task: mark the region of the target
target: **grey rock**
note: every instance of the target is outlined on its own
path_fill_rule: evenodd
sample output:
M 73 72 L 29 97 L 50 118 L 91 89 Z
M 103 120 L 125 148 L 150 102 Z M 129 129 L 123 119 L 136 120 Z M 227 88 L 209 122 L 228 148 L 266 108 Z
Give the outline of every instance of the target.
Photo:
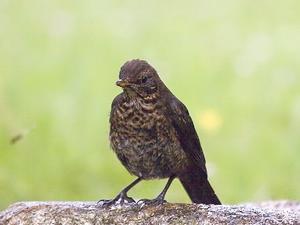
M 206 225 L 211 224 L 217 225 L 222 224 L 283 224 L 297 225 L 300 224 L 300 202 L 286 201 L 273 201 L 261 203 L 250 203 L 242 205 L 221 205 L 183 204 L 175 204 L 167 203 L 159 206 L 138 204 L 131 204 L 119 205 L 112 207 L 104 207 L 100 204 L 92 202 L 24 202 L 16 203 L 0 213 L 0 225 L 77 225 L 124 224 L 128 225 L 133 224 L 202 224 Z

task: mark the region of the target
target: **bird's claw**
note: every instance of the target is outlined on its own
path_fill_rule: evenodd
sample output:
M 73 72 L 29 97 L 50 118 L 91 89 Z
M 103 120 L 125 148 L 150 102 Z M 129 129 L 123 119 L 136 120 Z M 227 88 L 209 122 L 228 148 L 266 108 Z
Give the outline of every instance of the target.
M 114 198 L 115 199 L 107 200 L 100 200 L 96 203 L 99 204 L 104 207 L 109 207 L 115 205 L 122 205 L 130 203 L 135 203 L 135 200 L 132 198 L 127 196 L 126 194 L 121 193 Z
M 167 201 L 161 198 L 156 198 L 154 199 L 142 199 L 138 201 L 138 204 L 149 205 L 161 205 L 167 203 Z

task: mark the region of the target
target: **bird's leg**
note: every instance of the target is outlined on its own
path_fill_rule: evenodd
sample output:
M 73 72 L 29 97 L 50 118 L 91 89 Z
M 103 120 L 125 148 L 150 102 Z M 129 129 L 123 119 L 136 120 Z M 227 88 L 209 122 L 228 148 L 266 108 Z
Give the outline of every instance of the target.
M 175 177 L 173 174 L 168 180 L 167 183 L 162 191 L 156 198 L 151 200 L 147 199 L 142 199 L 138 201 L 146 204 L 162 204 L 166 202 L 164 199 L 168 189 L 169 189 L 170 186 Z
M 142 179 L 143 178 L 139 177 L 135 180 L 121 191 L 114 199 L 110 200 L 100 200 L 96 203 L 98 204 L 102 203 L 102 206 L 109 206 L 117 204 L 121 204 L 121 205 L 125 203 L 126 202 L 130 203 L 135 202 L 133 198 L 127 196 L 127 192 L 134 186 L 142 180 Z

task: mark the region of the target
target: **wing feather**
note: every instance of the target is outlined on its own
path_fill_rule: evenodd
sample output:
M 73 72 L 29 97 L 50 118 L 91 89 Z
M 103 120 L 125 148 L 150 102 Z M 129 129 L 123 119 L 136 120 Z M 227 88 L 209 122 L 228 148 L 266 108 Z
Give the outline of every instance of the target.
M 197 134 L 192 120 L 187 109 L 183 103 L 174 96 L 170 95 L 169 99 L 172 99 L 166 102 L 166 116 L 170 119 L 172 124 L 175 129 L 177 136 L 182 147 L 188 157 L 195 166 L 199 168 L 200 167 L 203 173 L 207 176 L 207 172 L 205 164 L 205 159 L 200 142 Z

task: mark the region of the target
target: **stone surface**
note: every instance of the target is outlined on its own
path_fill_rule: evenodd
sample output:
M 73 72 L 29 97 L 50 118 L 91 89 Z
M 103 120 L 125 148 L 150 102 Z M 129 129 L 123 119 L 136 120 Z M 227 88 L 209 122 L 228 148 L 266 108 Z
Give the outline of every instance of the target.
M 159 206 L 154 206 L 139 204 L 127 204 L 122 206 L 104 207 L 93 202 L 24 202 L 16 203 L 0 213 L 0 225 L 57 225 L 55 224 L 63 225 L 71 224 L 75 225 L 80 224 L 86 225 L 109 224 L 209 224 L 296 224 L 300 224 L 300 202 L 286 201 L 275 201 L 277 202 L 252 203 L 241 205 L 235 205 L 231 206 L 227 205 L 215 206 L 216 205 L 178 204 L 167 203 Z

